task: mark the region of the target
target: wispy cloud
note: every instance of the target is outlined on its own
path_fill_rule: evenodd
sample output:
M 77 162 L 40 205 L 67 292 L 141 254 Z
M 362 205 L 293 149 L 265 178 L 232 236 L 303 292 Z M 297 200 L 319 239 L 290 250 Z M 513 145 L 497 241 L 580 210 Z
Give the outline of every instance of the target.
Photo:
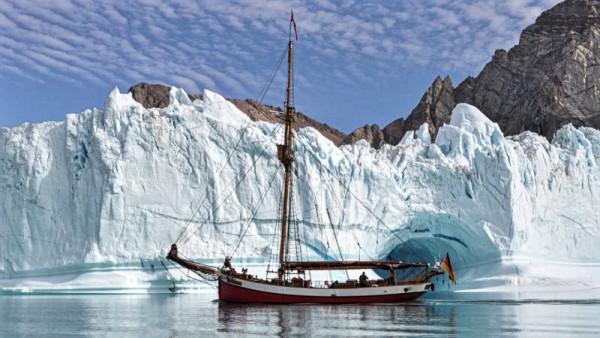
M 152 79 L 185 87 L 191 92 L 207 88 L 233 96 L 250 97 L 258 93 L 285 45 L 288 32 L 288 17 L 290 8 L 294 9 L 300 35 L 299 52 L 301 56 L 298 66 L 304 76 L 298 76 L 301 85 L 308 86 L 313 83 L 332 87 L 379 81 L 396 71 L 417 66 L 433 66 L 441 72 L 475 72 L 488 61 L 496 48 L 509 48 L 518 41 L 519 32 L 544 10 L 560 0 L 477 0 L 335 1 L 321 0 L 309 2 L 302 1 L 204 0 L 200 1 L 178 0 L 157 1 L 149 0 L 118 1 L 64 0 L 57 1 L 5 0 L 0 3 L 0 71 L 29 79 L 68 81 L 84 85 L 88 83 L 101 84 L 128 83 Z

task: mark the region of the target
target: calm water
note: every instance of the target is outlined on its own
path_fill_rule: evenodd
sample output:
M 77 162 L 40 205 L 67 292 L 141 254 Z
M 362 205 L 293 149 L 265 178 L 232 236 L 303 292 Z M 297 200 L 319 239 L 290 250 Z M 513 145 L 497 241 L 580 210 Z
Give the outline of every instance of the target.
M 542 336 L 550 337 L 600 336 L 600 296 L 590 299 L 584 294 L 573 296 L 526 296 L 515 294 L 465 294 L 435 293 L 419 301 L 405 304 L 351 305 L 296 305 L 292 306 L 240 305 L 227 304 L 214 301 L 215 295 L 97 295 L 51 296 L 0 296 L 0 337 L 39 336 L 129 336 L 142 337 L 197 336 L 346 336 L 350 335 L 369 336 Z

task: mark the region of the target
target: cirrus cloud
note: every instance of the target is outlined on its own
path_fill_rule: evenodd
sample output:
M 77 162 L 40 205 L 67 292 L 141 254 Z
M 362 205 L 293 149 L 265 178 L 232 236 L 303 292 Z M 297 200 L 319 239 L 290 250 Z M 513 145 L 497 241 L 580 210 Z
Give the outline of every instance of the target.
M 199 0 L 170 0 L 159 2 L 149 0 L 117 1 L 62 0 L 58 1 L 4 0 L 0 5 L 0 28 L 4 33 L 0 38 L 0 78 L 4 81 L 27 81 L 47 83 L 70 82 L 81 86 L 156 81 L 181 86 L 192 92 L 208 88 L 229 96 L 252 97 L 258 94 L 285 45 L 289 31 L 289 9 L 294 9 L 300 35 L 297 85 L 305 92 L 309 107 L 319 107 L 318 97 L 325 91 L 332 94 L 364 87 L 378 88 L 398 81 L 398 74 L 416 67 L 426 68 L 435 73 L 463 74 L 476 72 L 486 63 L 497 48 L 509 48 L 517 42 L 521 30 L 533 22 L 541 12 L 560 1 L 556 0 L 454 1 L 440 0 L 374 1 L 306 1 Z M 271 101 L 280 102 L 280 92 L 266 97 Z M 283 86 L 281 78 L 276 85 Z

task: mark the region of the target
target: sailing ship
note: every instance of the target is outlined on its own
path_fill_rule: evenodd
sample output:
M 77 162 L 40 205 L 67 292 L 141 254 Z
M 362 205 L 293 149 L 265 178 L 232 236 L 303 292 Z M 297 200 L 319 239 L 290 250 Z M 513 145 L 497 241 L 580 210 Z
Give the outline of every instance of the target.
M 315 261 L 292 261 L 288 259 L 289 243 L 289 228 L 291 221 L 291 186 L 293 171 L 294 154 L 293 147 L 296 112 L 292 102 L 292 85 L 294 41 L 291 34 L 292 26 L 297 37 L 296 27 L 292 11 L 290 23 L 290 31 L 287 52 L 288 63 L 286 96 L 283 120 L 285 128 L 283 144 L 277 144 L 278 158 L 285 172 L 280 220 L 278 267 L 277 271 L 267 271 L 267 277 L 263 278 L 247 273 L 247 268 L 238 273 L 232 266 L 230 257 L 225 257 L 223 268 L 217 268 L 180 257 L 177 244 L 172 244 L 167 259 L 205 278 L 218 281 L 218 296 L 221 301 L 236 303 L 384 303 L 415 300 L 435 288 L 430 278 L 447 272 L 454 283 L 456 283 L 448 254 L 441 264 L 437 263 L 432 267 L 426 262 L 411 263 L 388 260 L 365 260 L 349 261 L 345 260 L 333 261 L 329 260 Z M 390 278 L 368 281 L 364 273 L 359 280 L 349 278 L 346 282 L 336 282 L 325 287 L 321 284 L 315 285 L 305 278 L 305 271 L 326 270 L 389 270 Z M 395 273 L 410 269 L 418 271 L 413 278 L 398 280 Z M 269 273 L 277 274 L 275 278 L 268 279 Z

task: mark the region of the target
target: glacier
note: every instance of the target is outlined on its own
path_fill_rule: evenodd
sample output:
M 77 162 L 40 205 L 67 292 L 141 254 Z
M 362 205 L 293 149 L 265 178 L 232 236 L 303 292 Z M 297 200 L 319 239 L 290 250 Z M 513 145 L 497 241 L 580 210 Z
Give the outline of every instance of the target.
M 109 95 L 103 108 L 67 115 L 66 121 L 23 125 L 12 128 L 0 128 L 0 293 L 55 292 L 156 292 L 210 290 L 210 286 L 193 278 L 164 259 L 170 244 L 176 241 L 184 228 L 189 227 L 179 245 L 184 255 L 218 267 L 225 255 L 234 254 L 234 265 L 249 267 L 251 273 L 263 275 L 273 244 L 283 174 L 276 156 L 276 143 L 282 136 L 281 126 L 251 119 L 218 94 L 205 90 L 202 100 L 191 101 L 183 89 L 172 87 L 169 107 L 147 109 L 116 88 Z M 600 287 L 600 211 L 598 207 L 600 131 L 566 124 L 551 141 L 529 131 L 509 138 L 475 107 L 459 103 L 432 143 L 426 124 L 407 134 L 397 146 L 386 145 L 377 151 L 364 142 L 338 147 L 310 127 L 296 131 L 295 149 L 298 189 L 294 198 L 298 220 L 303 226 L 304 258 L 353 259 L 368 258 L 439 261 L 448 252 L 452 258 L 459 284 L 443 284 L 442 290 L 539 290 L 592 289 Z M 346 277 L 316 274 L 314 280 Z M 337 229 L 339 248 L 335 243 L 332 227 Z

